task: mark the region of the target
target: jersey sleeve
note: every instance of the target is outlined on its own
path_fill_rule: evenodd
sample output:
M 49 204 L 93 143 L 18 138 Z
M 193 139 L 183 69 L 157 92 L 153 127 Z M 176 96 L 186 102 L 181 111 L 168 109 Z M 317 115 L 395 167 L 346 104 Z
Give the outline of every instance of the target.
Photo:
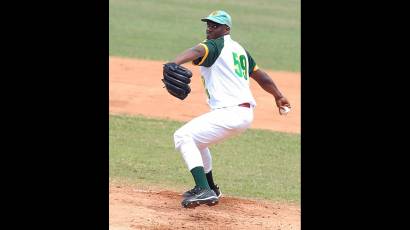
M 199 43 L 199 45 L 202 45 L 205 49 L 205 55 L 191 62 L 195 65 L 203 66 L 205 67 L 209 67 L 213 65 L 220 54 L 223 48 L 223 37 L 221 37 L 221 38 L 209 40 Z
M 248 57 L 249 64 L 248 71 L 249 75 L 250 75 L 255 71 L 259 69 L 259 68 L 256 64 L 256 63 L 252 57 L 247 50 L 245 50 Z

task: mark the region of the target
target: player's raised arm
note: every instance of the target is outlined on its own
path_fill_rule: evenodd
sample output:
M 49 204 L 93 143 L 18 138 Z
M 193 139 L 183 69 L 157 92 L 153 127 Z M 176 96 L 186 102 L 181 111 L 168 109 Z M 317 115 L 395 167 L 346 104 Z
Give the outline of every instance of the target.
M 174 62 L 179 65 L 182 64 L 192 61 L 204 56 L 205 54 L 205 49 L 202 45 L 198 45 L 196 46 L 186 50 L 180 54 L 175 58 Z

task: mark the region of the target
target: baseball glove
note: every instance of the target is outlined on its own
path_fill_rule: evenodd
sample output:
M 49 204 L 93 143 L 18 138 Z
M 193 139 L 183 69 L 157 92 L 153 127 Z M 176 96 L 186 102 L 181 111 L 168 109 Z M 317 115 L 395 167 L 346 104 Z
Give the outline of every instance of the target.
M 182 66 L 176 64 L 176 63 L 171 62 L 169 63 L 164 64 L 163 71 L 163 78 L 162 80 L 165 85 L 165 87 L 170 94 L 182 100 L 183 100 L 187 97 L 191 90 L 189 84 L 191 82 L 190 78 L 192 77 L 192 72 L 188 69 Z

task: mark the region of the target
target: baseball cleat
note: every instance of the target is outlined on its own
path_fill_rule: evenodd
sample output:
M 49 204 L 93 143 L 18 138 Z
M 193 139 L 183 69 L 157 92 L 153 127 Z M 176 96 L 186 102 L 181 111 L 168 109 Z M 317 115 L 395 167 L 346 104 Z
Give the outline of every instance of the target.
M 193 189 L 189 190 L 182 194 L 184 195 L 181 195 L 185 198 L 189 197 L 193 195 L 194 195 L 194 190 L 196 189 L 196 185 Z M 219 198 L 223 195 L 222 194 L 219 187 L 218 188 L 218 184 L 217 186 L 216 184 L 214 188 L 211 188 L 215 193 L 218 198 Z
M 218 184 L 217 186 L 216 184 L 214 188 L 211 188 L 215 193 L 219 199 L 222 195 L 222 194 L 219 187 L 218 188 Z
M 217 204 L 219 200 L 217 196 L 213 190 L 209 189 L 204 189 L 197 186 L 196 185 L 194 189 L 190 190 L 193 194 L 193 195 L 186 197 L 181 203 L 184 208 L 195 208 L 195 207 L 200 205 L 201 204 L 207 204 L 208 206 L 212 206 Z
M 191 196 L 194 195 L 194 190 L 196 189 L 196 185 L 195 187 L 190 190 L 189 190 L 182 194 L 183 197 L 186 198 Z

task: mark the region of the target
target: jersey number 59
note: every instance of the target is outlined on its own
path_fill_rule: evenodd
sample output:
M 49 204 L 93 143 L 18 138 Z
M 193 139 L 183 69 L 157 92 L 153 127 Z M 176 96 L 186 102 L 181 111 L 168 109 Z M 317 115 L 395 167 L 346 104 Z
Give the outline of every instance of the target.
M 244 55 L 240 55 L 238 59 L 238 53 L 233 52 L 233 59 L 235 68 L 235 72 L 238 77 L 244 77 L 245 80 L 247 80 L 247 67 L 246 58 Z

